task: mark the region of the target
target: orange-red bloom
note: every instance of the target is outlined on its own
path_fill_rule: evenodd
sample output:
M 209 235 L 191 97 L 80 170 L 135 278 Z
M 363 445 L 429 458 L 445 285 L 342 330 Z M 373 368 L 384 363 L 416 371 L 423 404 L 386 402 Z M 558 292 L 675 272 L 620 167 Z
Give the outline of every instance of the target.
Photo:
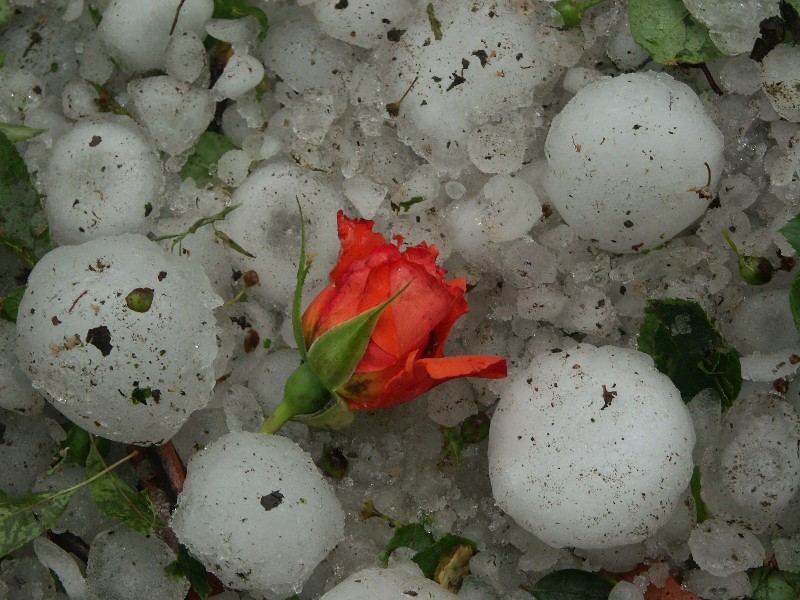
M 401 238 L 396 238 L 397 245 L 390 243 L 381 235 L 372 231 L 374 221 L 348 218 L 340 211 L 338 215 L 338 230 L 341 246 L 339 261 L 330 273 L 331 283 L 313 300 L 302 317 L 303 334 L 308 346 L 327 330 L 382 303 L 410 282 L 409 287 L 394 300 L 382 314 L 372 334 L 368 346 L 353 375 L 336 393 L 354 410 L 367 410 L 391 406 L 410 400 L 439 384 L 454 378 L 465 377 L 502 378 L 507 374 L 506 361 L 501 357 L 480 355 L 443 357 L 445 342 L 454 323 L 469 310 L 464 296 L 466 288 L 464 278 L 445 280 L 445 271 L 436 265 L 437 248 L 425 243 L 400 251 Z

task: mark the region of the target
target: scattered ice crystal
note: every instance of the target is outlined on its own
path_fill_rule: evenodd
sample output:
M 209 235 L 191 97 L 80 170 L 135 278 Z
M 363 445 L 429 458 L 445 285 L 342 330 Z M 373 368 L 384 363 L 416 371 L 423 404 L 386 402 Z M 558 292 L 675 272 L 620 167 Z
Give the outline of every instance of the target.
M 225 435 L 194 456 L 189 463 L 186 483 L 173 516 L 172 527 L 181 542 L 227 585 L 239 589 L 245 589 L 256 595 L 286 596 L 299 592 L 315 567 L 343 537 L 344 516 L 338 500 L 308 455 L 289 439 L 278 435 L 237 432 Z
M 220 98 L 236 99 L 255 88 L 262 80 L 264 76 L 264 67 L 258 59 L 246 54 L 235 53 L 227 62 L 222 73 L 212 89 Z
M 323 596 L 320 600 L 405 600 L 410 597 L 421 598 L 428 600 L 445 600 L 453 599 L 457 597 L 430 580 L 426 579 L 420 575 L 416 575 L 397 569 L 368 568 L 353 574 Z
M 686 0 L 685 4 L 691 15 L 708 27 L 711 39 L 714 43 L 724 54 L 733 55 L 745 53 L 749 53 L 759 35 L 759 25 L 763 20 L 780 14 L 779 0 L 727 0 L 723 1 L 707 0 Z
M 170 30 L 180 3 L 180 11 L 173 35 L 178 35 L 186 31 L 201 35 L 205 24 L 213 12 L 213 0 L 188 0 L 182 4 L 177 0 L 139 0 L 135 3 L 124 0 L 112 0 L 104 10 L 99 27 L 100 34 L 107 48 L 127 69 L 136 72 L 142 72 L 161 69 L 164 64 L 165 52 L 170 41 Z
M 529 367 L 518 371 L 511 377 L 492 420 L 489 442 L 489 472 L 496 501 L 512 518 L 545 542 L 558 547 L 604 548 L 642 541 L 666 521 L 690 479 L 695 436 L 691 420 L 678 392 L 668 378 L 657 371 L 648 355 L 622 348 L 581 345 L 567 351 L 537 355 Z
M 800 82 L 800 48 L 786 44 L 779 44 L 763 59 L 761 81 L 762 87 L 774 109 L 784 119 L 794 122 L 800 122 L 800 90 L 798 86 Z
M 689 87 L 666 74 L 636 73 L 596 82 L 581 89 L 553 121 L 545 145 L 549 168 L 545 183 L 549 198 L 564 219 L 582 238 L 595 240 L 602 249 L 623 253 L 652 248 L 669 240 L 701 216 L 709 203 L 722 171 L 722 135 L 706 113 L 699 98 Z M 599 119 L 598 107 L 607 107 Z
M 26 417 L 0 409 L 0 455 L 3 461 L 4 467 L 0 472 L 0 493 L 15 496 L 23 495 L 29 492 L 37 476 L 48 468 L 56 452 L 57 445 L 50 435 L 50 431 L 45 420 L 39 417 Z
M 213 362 L 216 355 L 215 320 L 211 310 L 222 303 L 199 267 L 166 254 L 156 244 L 137 234 L 96 239 L 78 246 L 62 246 L 48 253 L 32 270 L 17 319 L 18 353 L 21 367 L 58 410 L 85 429 L 108 439 L 139 444 L 154 444 L 170 438 L 193 411 L 207 405 L 214 382 Z
M 765 551 L 761 543 L 753 533 L 740 526 L 729 524 L 717 519 L 709 519 L 696 526 L 689 537 L 689 545 L 692 552 L 692 557 L 701 569 L 718 577 L 728 576 L 752 568 L 761 566 L 765 558 Z
M 167 74 L 180 81 L 191 84 L 199 78 L 208 65 L 208 58 L 201 38 L 194 32 L 188 31 L 177 35 L 173 35 L 166 50 L 165 67 Z
M 167 575 L 164 568 L 176 559 L 176 555 L 163 540 L 154 535 L 146 536 L 123 527 L 119 527 L 99 534 L 91 544 L 86 570 L 86 580 L 90 600 L 141 600 L 144 587 L 147 591 L 147 599 L 152 600 L 183 600 L 189 588 L 189 581 L 185 578 L 174 578 Z
M 129 117 L 106 115 L 79 121 L 63 136 L 58 139 L 53 147 L 44 180 L 44 185 L 47 196 L 45 207 L 50 230 L 55 242 L 59 244 L 76 244 L 97 238 L 125 233 L 146 233 L 161 210 L 162 200 L 163 176 L 158 155 L 150 139 Z

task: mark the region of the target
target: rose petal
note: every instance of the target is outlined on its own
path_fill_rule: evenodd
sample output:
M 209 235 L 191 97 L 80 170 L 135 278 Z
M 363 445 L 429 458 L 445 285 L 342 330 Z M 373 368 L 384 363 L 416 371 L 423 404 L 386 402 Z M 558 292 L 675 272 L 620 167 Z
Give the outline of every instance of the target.
M 339 211 L 337 215 L 338 233 L 341 243 L 341 247 L 338 262 L 330 273 L 331 281 L 336 282 L 351 266 L 354 262 L 366 259 L 377 250 L 385 246 L 396 247 L 391 244 L 381 235 L 372 231 L 374 224 L 372 220 L 358 219 L 352 219 L 344 215 L 343 211 Z

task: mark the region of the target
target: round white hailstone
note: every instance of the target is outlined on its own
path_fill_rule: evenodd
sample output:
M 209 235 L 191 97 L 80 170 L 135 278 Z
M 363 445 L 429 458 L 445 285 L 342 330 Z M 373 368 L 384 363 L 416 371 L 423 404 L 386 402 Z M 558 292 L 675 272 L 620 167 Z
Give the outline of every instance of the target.
M 336 39 L 365 48 L 372 48 L 383 41 L 399 42 L 403 35 L 403 20 L 412 13 L 414 6 L 409 0 L 349 0 L 345 3 L 322 0 L 313 4 L 313 12 L 323 32 Z
M 800 572 L 800 534 L 796 534 L 788 538 L 781 538 L 773 539 L 772 544 L 777 564 L 781 570 L 791 572 Z
M 20 496 L 29 492 L 37 476 L 47 470 L 57 450 L 57 445 L 51 437 L 47 422 L 40 417 L 26 417 L 0 409 L 0 452 L 4 466 L 0 473 L 0 493 L 12 496 Z
M 530 532 L 554 547 L 575 546 L 585 548 L 613 547 L 642 541 L 665 523 L 689 481 L 693 470 L 692 454 L 695 438 L 691 418 L 674 384 L 656 370 L 649 356 L 632 350 L 607 346 L 578 345 L 568 351 L 535 356 L 529 368 L 516 373 L 506 388 L 491 423 L 489 443 L 489 472 L 494 496 L 499 506 Z
M 54 144 L 43 182 L 47 196 L 45 208 L 51 233 L 56 244 L 77 244 L 93 239 L 125 233 L 146 233 L 161 210 L 163 178 L 159 157 L 149 138 L 130 118 L 122 116 L 105 116 L 100 118 L 90 118 L 77 123 Z
M 212 37 L 218 40 L 229 43 L 234 46 L 246 46 L 252 44 L 261 31 L 261 27 L 258 21 L 254 16 L 250 15 L 245 17 L 232 19 L 228 18 L 219 18 L 211 19 L 206 25 L 206 32 Z
M 719 81 L 724 91 L 735 94 L 749 96 L 759 91 L 761 83 L 761 66 L 757 61 L 753 60 L 747 55 L 741 55 L 727 58 L 721 68 L 719 74 Z
M 800 457 L 797 453 L 797 441 L 800 437 L 800 415 L 790 404 L 774 396 L 745 395 L 727 412 L 723 421 L 717 452 L 706 452 L 706 461 L 703 465 L 703 496 L 714 514 L 728 519 L 741 521 L 755 531 L 761 531 L 780 517 L 800 489 Z
M 455 599 L 456 596 L 432 581 L 399 569 L 373 568 L 362 569 L 353 574 L 322 596 L 321 600 L 406 600 L 410 597 L 423 598 L 427 600 L 444 600 Z
M 204 26 L 213 13 L 213 0 L 188 0 L 182 4 L 177 0 L 140 0 L 136 2 L 125 0 L 112 0 L 104 11 L 98 30 L 103 41 L 111 54 L 129 70 L 137 72 L 160 69 L 163 67 L 166 50 L 171 39 L 170 30 L 180 4 L 180 11 L 172 36 L 189 31 L 204 37 Z
M 718 577 L 701 570 L 691 570 L 685 575 L 683 583 L 686 590 L 705 600 L 731 600 L 750 596 L 752 592 L 752 586 L 747 573 L 742 572 L 724 577 Z
M 254 269 L 265 283 L 251 289 L 256 298 L 286 306 L 293 295 L 300 249 L 298 200 L 306 218 L 305 235 L 316 257 L 307 276 L 304 298 L 311 300 L 327 281 L 328 271 L 332 268 L 339 250 L 336 219 L 337 211 L 345 206 L 345 200 L 331 186 L 327 185 L 316 175 L 294 165 L 281 162 L 264 166 L 252 173 L 233 194 L 232 203 L 241 205 L 226 218 L 226 233 L 257 257 L 252 259 L 235 252 L 231 253 L 233 264 L 242 271 Z
M 716 519 L 709 519 L 696 526 L 691 533 L 688 540 L 693 559 L 701 569 L 718 577 L 723 577 L 762 565 L 766 557 L 764 547 L 755 535 L 743 527 Z
M 684 4 L 693 17 L 708 27 L 710 37 L 716 47 L 720 49 L 723 54 L 730 55 L 749 53 L 759 35 L 759 25 L 763 20 L 780 14 L 779 0 L 751 0 L 739 2 L 710 2 L 706 0 L 686 0 Z
M 13 323 L 2 321 L 0 325 L 0 408 L 18 413 L 31 415 L 39 413 L 43 406 L 43 399 L 32 387 L 30 381 L 19 367 L 18 361 L 14 353 L 16 342 L 16 331 Z
M 155 141 L 158 148 L 172 155 L 177 155 L 191 148 L 197 139 L 205 130 L 214 117 L 216 105 L 212 95 L 208 90 L 196 88 L 168 76 L 155 76 L 129 82 L 127 89 L 132 101 L 132 108 L 139 122 L 144 125 Z
M 470 160 L 481 171 L 485 173 L 499 173 L 510 174 L 522 167 L 524 155 L 528 142 L 525 119 L 517 113 L 506 115 L 499 123 L 487 123 L 472 130 L 467 139 L 467 149 Z
M 217 176 L 223 183 L 232 187 L 238 187 L 247 177 L 252 159 L 251 155 L 242 150 L 236 149 L 232 149 L 221 156 L 217 163 Z
M 97 114 L 100 110 L 96 103 L 97 97 L 97 92 L 89 83 L 81 79 L 77 79 L 66 83 L 62 92 L 62 111 L 66 117 L 76 120 L 85 117 Z
M 761 85 L 775 111 L 784 119 L 794 122 L 800 122 L 800 48 L 786 44 L 782 44 L 775 47 L 764 59 L 762 63 Z
M 794 326 L 790 303 L 786 293 L 781 289 L 751 293 L 739 303 L 732 315 L 721 324 L 725 338 L 743 354 L 754 352 L 769 353 L 773 351 L 785 354 L 784 359 L 795 351 L 800 351 L 800 337 Z
M 34 383 L 59 411 L 88 431 L 115 441 L 140 444 L 158 444 L 171 437 L 192 412 L 207 405 L 215 380 L 212 365 L 217 352 L 213 308 L 222 304 L 201 268 L 163 252 L 158 245 L 137 234 L 97 239 L 78 246 L 62 246 L 50 252 L 37 263 L 30 275 L 27 290 L 20 305 L 17 326 L 19 362 Z
M 566 73 L 562 82 L 562 86 L 564 90 L 572 94 L 576 93 L 581 89 L 594 82 L 609 78 L 598 71 L 594 69 L 583 67 L 571 67 Z
M 590 84 L 578 92 L 553 121 L 545 145 L 548 167 L 545 185 L 549 198 L 566 222 L 583 238 L 595 240 L 602 249 L 624 253 L 654 247 L 667 241 L 691 224 L 704 213 L 723 167 L 723 137 L 705 112 L 700 100 L 690 88 L 665 74 L 638 73 L 624 75 Z
M 536 86 L 552 79 L 557 70 L 545 56 L 533 11 L 527 15 L 509 2 L 481 0 L 476 2 L 433 3 L 432 9 L 440 25 L 441 39 L 437 40 L 426 11 L 418 10 L 398 43 L 383 46 L 381 58 L 387 101 L 396 102 L 412 87 L 400 105 L 397 125 L 399 137 L 420 155 L 439 168 L 458 171 L 467 163 L 467 138 L 473 128 L 511 110 L 529 106 L 534 102 Z
M 33 549 L 40 562 L 57 576 L 69 599 L 82 599 L 87 597 L 87 588 L 85 579 L 74 555 L 63 549 L 43 536 L 33 540 Z
M 620 70 L 635 70 L 648 60 L 649 56 L 648 52 L 637 43 L 633 38 L 630 28 L 629 18 L 626 11 L 622 11 L 614 24 L 611 28 L 607 43 L 606 52 L 608 56 Z
M 608 600 L 643 600 L 644 597 L 641 589 L 632 583 L 623 580 L 618 582 L 612 589 L 608 596 Z
M 360 216 L 367 219 L 373 219 L 384 200 L 388 191 L 387 186 L 378 183 L 360 174 L 344 181 L 342 185 L 344 194 L 358 211 Z
M 123 527 L 100 533 L 91 544 L 86 569 L 86 580 L 91 600 L 141 600 L 144 585 L 147 591 L 147 598 L 154 600 L 183 600 L 189 588 L 189 581 L 184 577 L 177 578 L 171 577 L 165 573 L 165 567 L 176 560 L 176 555 L 165 542 L 154 535 L 146 536 Z
M 225 415 L 222 408 L 207 408 L 193 412 L 189 419 L 172 439 L 178 453 L 184 460 L 188 460 L 194 453 L 207 446 L 215 440 L 228 432 Z
M 199 78 L 208 64 L 208 57 L 201 38 L 196 33 L 190 31 L 177 35 L 173 35 L 166 50 L 165 67 L 167 74 L 180 81 L 191 83 Z
M 236 53 L 230 59 L 225 66 L 224 70 L 212 89 L 221 99 L 236 99 L 255 88 L 262 80 L 264 76 L 264 67 L 258 59 L 250 55 Z
M 282 596 L 298 593 L 314 569 L 343 537 L 344 515 L 339 502 L 307 453 L 289 439 L 281 436 L 242 432 L 228 433 L 193 456 L 189 463 L 185 485 L 172 519 L 172 527 L 181 543 L 226 585 L 258 594 L 265 593 Z
M 272 26 L 265 42 L 262 47 L 263 64 L 296 92 L 302 93 L 308 90 L 326 90 L 343 94 L 345 90 L 345 77 L 349 74 L 356 62 L 353 48 L 342 42 L 332 39 L 321 32 L 317 24 L 302 13 Z

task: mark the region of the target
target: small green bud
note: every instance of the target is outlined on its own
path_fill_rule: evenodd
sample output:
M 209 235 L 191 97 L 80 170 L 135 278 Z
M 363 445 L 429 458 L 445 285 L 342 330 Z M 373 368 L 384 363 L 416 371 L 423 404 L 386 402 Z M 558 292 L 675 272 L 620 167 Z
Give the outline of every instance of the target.
M 462 422 L 460 430 L 461 437 L 465 443 L 477 443 L 485 439 L 489 435 L 490 419 L 485 412 L 480 412 L 467 418 Z
M 560 15 L 566 28 L 578 27 L 582 21 L 583 15 L 583 11 L 582 7 L 575 3 L 574 0 L 559 0 L 552 6 Z
M 143 313 L 148 311 L 151 307 L 153 301 L 154 289 L 142 287 L 133 289 L 126 297 L 126 304 L 128 308 L 136 312 Z
M 751 285 L 763 285 L 771 281 L 774 273 L 774 267 L 765 257 L 743 255 L 738 257 L 738 265 L 740 274 L 744 281 Z
M 462 453 L 464 441 L 458 428 L 442 427 L 441 430 L 443 438 L 443 444 L 445 452 L 452 459 L 453 463 L 458 464 L 461 462 Z

